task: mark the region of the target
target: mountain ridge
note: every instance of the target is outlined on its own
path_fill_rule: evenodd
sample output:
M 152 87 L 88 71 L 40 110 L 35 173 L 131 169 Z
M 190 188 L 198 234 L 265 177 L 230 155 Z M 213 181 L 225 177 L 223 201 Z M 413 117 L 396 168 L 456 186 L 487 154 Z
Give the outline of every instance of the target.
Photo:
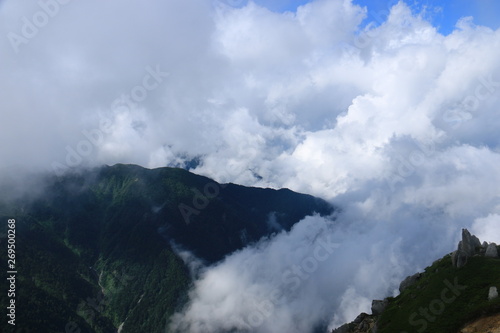
M 189 268 L 171 245 L 173 241 L 208 264 L 216 263 L 231 253 L 281 230 L 288 230 L 305 216 L 313 214 L 330 215 L 335 207 L 321 199 L 284 189 L 278 190 L 246 187 L 233 184 L 220 184 L 206 177 L 193 174 L 185 170 L 173 168 L 148 169 L 133 165 L 118 164 L 46 178 L 42 195 L 18 197 L 11 200 L 0 200 L 0 219 L 16 219 L 17 277 L 19 307 L 16 329 L 39 333 L 50 332 L 117 332 L 165 332 L 171 315 L 180 309 L 187 300 L 187 293 L 192 282 Z M 7 279 L 0 282 L 1 290 L 8 290 Z M 1 304 L 7 304 L 7 296 L 2 293 L 0 297 Z M 183 207 L 189 210 L 188 222 L 182 211 Z M 1 259 L 7 261 L 6 253 L 1 251 Z M 7 240 L 0 238 L 2 244 Z

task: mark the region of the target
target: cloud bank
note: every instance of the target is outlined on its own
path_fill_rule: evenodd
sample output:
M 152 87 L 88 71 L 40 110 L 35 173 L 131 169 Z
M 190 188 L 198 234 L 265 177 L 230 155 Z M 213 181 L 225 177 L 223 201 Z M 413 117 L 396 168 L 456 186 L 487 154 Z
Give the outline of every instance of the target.
M 475 25 L 472 17 L 459 20 L 453 33 L 443 36 L 419 13 L 400 1 L 385 12 L 373 13 L 346 0 L 317 0 L 299 7 L 296 12 L 277 13 L 253 2 L 176 0 L 166 1 L 74 1 L 50 0 L 28 3 L 12 1 L 0 2 L 0 60 L 0 107 L 3 116 L 0 125 L 0 168 L 60 172 L 74 168 L 103 164 L 134 163 L 148 167 L 184 166 L 197 157 L 199 161 L 192 170 L 218 180 L 256 186 L 283 187 L 320 196 L 343 208 L 333 220 L 310 216 L 292 230 L 235 253 L 214 267 L 206 268 L 194 285 L 189 306 L 174 318 L 173 326 L 190 333 L 235 328 L 255 332 L 306 332 L 323 325 L 336 326 L 369 309 L 370 300 L 393 294 L 399 281 L 454 248 L 461 227 L 468 227 L 483 240 L 499 242 L 500 188 L 499 112 L 500 98 L 500 31 Z M 331 253 L 318 251 L 322 241 L 339 244 Z M 324 261 L 317 259 L 318 253 L 329 254 Z

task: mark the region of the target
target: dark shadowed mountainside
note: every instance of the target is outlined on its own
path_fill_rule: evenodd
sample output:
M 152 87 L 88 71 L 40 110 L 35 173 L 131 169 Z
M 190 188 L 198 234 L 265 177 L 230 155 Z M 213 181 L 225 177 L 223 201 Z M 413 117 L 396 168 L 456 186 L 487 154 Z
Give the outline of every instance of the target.
M 333 208 L 324 200 L 285 189 L 279 190 L 244 187 L 232 184 L 222 185 L 182 169 L 162 168 L 151 170 L 132 165 L 117 165 L 103 167 L 59 177 L 46 177 L 41 195 L 0 200 L 0 218 L 4 221 L 15 218 L 16 240 L 16 327 L 12 332 L 133 332 L 165 332 L 171 314 L 185 303 L 191 280 L 188 265 L 178 256 L 178 249 L 187 250 L 207 264 L 215 263 L 231 253 L 276 232 L 288 230 L 305 216 L 316 213 L 326 215 L 333 212 Z M 7 262 L 7 223 L 3 223 L 0 237 L 2 262 Z M 7 293 L 1 293 L 1 304 L 8 304 Z M 2 290 L 9 290 L 5 277 L 1 283 Z

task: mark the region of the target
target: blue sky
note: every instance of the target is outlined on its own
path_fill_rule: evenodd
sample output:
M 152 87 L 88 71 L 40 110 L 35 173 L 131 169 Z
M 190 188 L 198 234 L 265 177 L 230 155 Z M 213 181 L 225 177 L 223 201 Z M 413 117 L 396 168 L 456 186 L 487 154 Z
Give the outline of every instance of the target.
M 407 0 L 406 3 L 410 5 L 415 12 L 421 12 L 425 9 L 425 15 L 434 25 L 439 27 L 439 31 L 444 34 L 448 34 L 453 30 L 456 23 L 461 17 L 473 16 L 475 24 L 487 26 L 496 30 L 500 25 L 500 1 L 494 0 L 423 0 L 419 1 L 413 0 Z M 356 0 L 353 2 L 363 6 L 367 6 L 369 14 L 367 20 L 370 20 L 370 13 L 375 13 L 386 10 L 397 1 L 393 0 L 386 1 L 374 0 Z
M 415 12 L 420 12 L 425 8 L 426 17 L 436 26 L 438 26 L 441 33 L 446 35 L 453 31 L 455 25 L 458 20 L 463 17 L 470 16 L 474 17 L 474 23 L 478 25 L 483 25 L 495 29 L 500 28 L 500 1 L 496 0 L 405 0 L 410 5 Z M 255 0 L 255 2 L 268 8 L 274 11 L 294 11 L 297 7 L 311 1 L 303 0 Z M 378 13 L 387 9 L 398 1 L 396 0 L 353 0 L 354 3 L 367 7 L 369 14 L 365 22 L 365 24 L 374 20 L 369 13 Z

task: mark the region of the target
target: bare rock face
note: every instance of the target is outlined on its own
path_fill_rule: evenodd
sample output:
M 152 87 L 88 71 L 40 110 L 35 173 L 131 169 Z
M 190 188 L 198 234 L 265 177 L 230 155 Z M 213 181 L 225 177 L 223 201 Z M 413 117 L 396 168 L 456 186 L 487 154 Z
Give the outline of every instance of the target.
M 345 324 L 333 330 L 331 333 L 350 333 L 351 331 L 351 329 L 350 324 Z
M 471 256 L 472 256 L 476 253 L 477 249 L 481 247 L 481 243 L 479 239 L 475 236 L 470 234 L 470 232 L 466 229 L 462 229 L 462 237 L 461 246 L 459 242 L 459 249 L 461 249 L 464 253 L 470 257 Z
M 485 254 L 486 257 L 491 257 L 496 258 L 498 257 L 498 253 L 497 246 L 495 243 L 491 243 L 487 246 Z
M 497 298 L 498 296 L 498 294 L 497 287 L 493 287 L 495 286 L 489 288 L 488 300 L 492 300 Z
M 376 318 L 373 316 L 365 313 L 361 313 L 353 322 L 344 325 L 338 328 L 333 330 L 332 333 L 376 333 L 377 329 L 376 322 Z
M 400 293 L 401 293 L 406 289 L 417 282 L 420 278 L 422 274 L 420 273 L 416 273 L 416 274 L 406 277 L 400 284 L 399 289 Z M 372 306 L 373 308 L 373 303 Z
M 372 310 L 372 315 L 381 315 L 389 303 L 387 299 L 383 299 L 385 300 L 374 300 L 372 301 L 371 312 Z
M 462 239 L 458 245 L 458 249 L 453 253 L 452 258 L 453 265 L 458 268 L 463 267 L 466 263 L 468 258 L 472 256 L 478 252 L 482 245 L 479 239 L 475 236 L 471 235 L 467 229 L 462 229 Z

